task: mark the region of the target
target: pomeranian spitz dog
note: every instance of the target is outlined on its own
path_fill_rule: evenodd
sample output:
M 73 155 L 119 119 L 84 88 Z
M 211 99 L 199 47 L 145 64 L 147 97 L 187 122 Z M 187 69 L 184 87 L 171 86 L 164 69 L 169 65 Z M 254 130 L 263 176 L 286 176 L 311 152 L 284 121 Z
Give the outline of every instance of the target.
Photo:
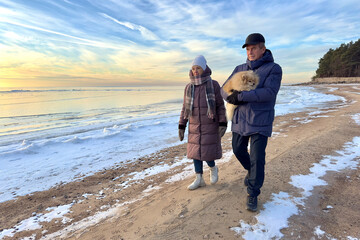
M 223 89 L 228 95 L 232 94 L 234 90 L 241 91 L 248 91 L 252 90 L 256 88 L 259 82 L 259 78 L 257 74 L 252 71 L 242 71 L 234 74 L 227 82 L 223 87 Z M 226 116 L 228 121 L 232 120 L 233 115 L 234 111 L 237 106 L 229 103 L 226 103 Z

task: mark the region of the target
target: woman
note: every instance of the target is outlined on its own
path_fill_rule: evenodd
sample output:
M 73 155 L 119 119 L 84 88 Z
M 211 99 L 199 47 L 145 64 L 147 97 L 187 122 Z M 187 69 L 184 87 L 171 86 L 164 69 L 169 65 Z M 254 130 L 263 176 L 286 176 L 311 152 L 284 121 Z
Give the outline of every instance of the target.
M 218 170 L 214 160 L 222 158 L 221 138 L 225 133 L 227 126 L 225 111 L 224 102 L 220 94 L 220 87 L 218 82 L 211 79 L 211 69 L 207 66 L 205 57 L 199 54 L 192 63 L 192 68 L 189 73 L 190 79 L 190 83 L 186 84 L 184 95 L 184 101 L 179 122 L 179 137 L 181 142 L 184 138 L 184 134 L 187 122 L 189 122 L 188 134 L 187 155 L 188 159 L 193 159 L 196 176 L 195 181 L 187 187 L 190 191 L 206 185 L 203 176 L 203 161 L 205 161 L 210 168 L 210 180 L 211 184 L 215 184 L 218 180 Z

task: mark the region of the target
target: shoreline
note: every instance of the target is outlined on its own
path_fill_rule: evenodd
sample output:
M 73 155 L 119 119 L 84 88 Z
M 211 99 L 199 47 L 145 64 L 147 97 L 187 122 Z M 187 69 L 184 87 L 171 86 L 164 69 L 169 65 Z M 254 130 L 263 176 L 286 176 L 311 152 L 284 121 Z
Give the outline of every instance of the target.
M 320 85 L 318 86 L 325 85 L 332 85 L 343 84 L 347 85 L 356 84 L 360 84 L 360 80 L 357 80 L 349 81 L 345 79 L 342 79 L 338 80 L 339 78 L 334 79 L 336 80 L 328 81 L 322 81 L 321 79 L 317 81 L 301 82 L 303 83 L 290 84 L 293 86 L 309 86 L 309 85 L 313 86 Z M 360 79 L 360 78 L 356 78 L 359 79 Z
M 219 184 L 190 192 L 185 189 L 193 177 L 192 162 L 182 160 L 186 153 L 186 143 L 168 148 L 139 159 L 136 164 L 132 162 L 120 167 L 99 172 L 81 180 L 57 186 L 46 191 L 37 192 L 9 201 L 0 204 L 0 209 L 3 214 L 0 218 L 1 227 L 0 232 L 5 229 L 9 229 L 36 214 L 49 212 L 48 208 L 56 206 L 71 205 L 71 212 L 64 213 L 71 221 L 65 223 L 54 220 L 42 224 L 42 228 L 18 232 L 14 237 L 36 236 L 38 240 L 42 235 L 46 240 L 52 236 L 63 239 L 91 239 L 95 236 L 103 236 L 105 240 L 117 236 L 126 239 L 139 239 L 143 236 L 149 236 L 149 239 L 165 239 L 169 236 L 181 237 L 185 228 L 189 233 L 189 239 L 196 239 L 207 236 L 211 239 L 221 235 L 227 239 L 238 239 L 235 233 L 226 228 L 237 225 L 235 219 L 245 218 L 249 223 L 254 221 L 254 215 L 245 211 L 243 199 L 245 195 L 244 188 L 241 183 L 244 171 L 232 156 L 220 161 L 220 175 Z M 289 179 L 292 173 L 307 172 L 312 163 L 312 158 L 319 160 L 319 157 L 338 150 L 351 135 L 360 136 L 359 130 L 348 131 L 349 126 L 339 126 L 340 122 L 331 123 L 330 118 L 349 117 L 349 112 L 355 112 L 353 101 L 359 101 L 359 89 L 351 89 L 358 94 L 348 92 L 351 86 L 339 86 L 346 90 L 340 91 L 334 90 L 331 94 L 341 95 L 347 99 L 346 106 L 338 109 L 334 108 L 325 113 L 318 113 L 310 116 L 305 112 L 276 117 L 274 125 L 274 135 L 269 142 L 267 153 L 267 163 L 266 178 L 259 204 L 260 208 L 271 196 L 271 192 L 276 192 L 289 187 L 286 180 L 280 179 Z M 149 172 L 130 183 L 130 187 L 126 187 L 129 176 L 134 176 L 133 172 L 140 172 L 151 168 L 160 163 L 169 166 L 169 171 L 153 174 Z M 339 131 L 346 132 L 346 136 L 342 136 L 338 141 L 328 142 L 330 133 L 339 134 L 330 129 L 326 129 L 326 124 L 330 124 Z M 226 133 L 222 141 L 223 153 L 231 152 L 231 133 Z M 317 129 L 318 139 L 330 144 L 326 147 L 313 146 L 316 141 L 311 129 Z M 192 217 L 210 226 L 200 230 L 194 230 L 191 224 L 195 221 Z M 281 166 L 281 162 L 286 160 L 284 156 L 290 154 L 294 166 Z M 207 213 L 207 209 L 200 206 L 209 201 L 216 204 L 211 209 L 213 214 Z M 100 212 L 109 212 L 97 222 L 90 218 Z M 296 157 L 303 159 L 306 166 L 297 166 Z M 74 224 L 88 218 L 89 222 L 83 222 L 85 226 L 78 225 L 77 229 Z M 236 208 L 225 196 L 232 200 L 239 199 Z M 177 175 L 179 179 L 166 184 L 166 181 Z M 225 227 L 221 220 L 231 215 L 230 220 L 226 220 Z M 312 152 L 307 152 L 305 147 L 314 148 Z M 313 87 L 328 88 L 324 84 Z M 270 182 L 266 179 L 274 179 L 276 184 Z M 240 196 L 235 196 L 235 192 L 241 191 Z M 356 178 L 356 174 L 351 173 L 351 178 Z M 279 169 L 274 168 L 275 163 L 279 165 Z M 206 234 L 206 229 L 211 229 L 210 233 Z M 299 148 L 293 150 L 294 145 Z M 188 175 L 181 174 L 188 171 Z M 143 212 L 149 213 L 144 216 Z

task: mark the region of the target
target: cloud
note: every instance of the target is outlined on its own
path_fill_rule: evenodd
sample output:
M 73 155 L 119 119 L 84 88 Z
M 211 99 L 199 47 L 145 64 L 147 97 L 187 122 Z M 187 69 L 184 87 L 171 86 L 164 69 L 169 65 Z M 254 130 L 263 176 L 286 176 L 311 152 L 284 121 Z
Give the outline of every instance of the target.
M 71 0 L 34 2 L 0 0 L 0 32 L 1 56 L 5 56 L 2 49 L 7 49 L 6 59 L 14 63 L 23 64 L 21 56 L 17 51 L 18 46 L 29 56 L 27 61 L 32 61 L 30 55 L 39 56 L 50 59 L 56 59 L 58 75 L 63 70 L 73 76 L 84 76 L 107 79 L 121 79 L 141 81 L 166 81 L 170 78 L 175 81 L 183 81 L 187 76 L 190 62 L 198 54 L 205 55 L 213 72 L 213 77 L 221 82 L 230 75 L 234 67 L 246 61 L 246 52 L 241 47 L 247 35 L 252 32 L 262 32 L 266 39 L 266 46 L 273 52 L 275 60 L 281 65 L 284 71 L 284 79 L 293 78 L 308 80 L 308 76 L 315 72 L 319 58 L 323 56 L 329 48 L 335 48 L 342 43 L 357 40 L 359 36 L 356 30 L 360 28 L 360 21 L 358 17 L 360 6 L 355 0 L 346 0 L 340 3 L 333 1 L 302 1 L 298 0 L 284 3 L 283 1 L 262 2 L 258 1 L 207 1 L 195 2 L 188 0 L 177 1 L 173 0 L 143 1 L 103 1 L 89 0 L 81 2 Z M 42 71 L 53 73 L 50 65 L 44 62 Z
M 77 41 L 72 41 L 72 43 L 81 44 L 85 45 L 98 47 L 105 48 L 122 49 L 117 46 L 116 46 L 106 43 L 98 41 L 95 41 L 67 34 L 47 29 L 41 28 L 42 27 L 33 26 L 26 24 L 15 22 L 7 19 L 7 20 L 2 22 L 5 22 L 14 25 L 34 30 L 43 32 L 60 36 L 71 39 Z
M 132 30 L 138 30 L 141 34 L 146 40 L 158 40 L 159 38 L 152 32 L 146 28 L 142 26 L 138 25 L 128 22 L 123 22 L 116 19 L 104 13 L 99 13 L 106 18 L 107 18 L 115 22 Z

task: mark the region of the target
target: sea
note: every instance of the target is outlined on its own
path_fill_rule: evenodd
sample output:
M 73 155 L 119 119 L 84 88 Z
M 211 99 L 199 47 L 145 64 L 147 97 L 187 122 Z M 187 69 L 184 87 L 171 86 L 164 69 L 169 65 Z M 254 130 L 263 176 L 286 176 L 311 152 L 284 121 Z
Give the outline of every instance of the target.
M 178 122 L 183 100 L 184 86 L 154 86 L 150 87 L 106 87 L 72 88 L 34 88 L 18 89 L 0 88 L 0 203 L 28 194 L 38 191 L 46 190 L 56 185 L 78 180 L 100 171 L 120 166 L 125 163 L 135 162 L 138 158 L 158 151 L 165 148 L 182 144 L 178 138 Z M 282 85 L 278 95 L 276 106 L 276 116 L 305 111 L 312 111 L 324 109 L 336 102 L 346 100 L 341 97 L 325 93 L 318 89 L 310 86 L 300 86 Z

